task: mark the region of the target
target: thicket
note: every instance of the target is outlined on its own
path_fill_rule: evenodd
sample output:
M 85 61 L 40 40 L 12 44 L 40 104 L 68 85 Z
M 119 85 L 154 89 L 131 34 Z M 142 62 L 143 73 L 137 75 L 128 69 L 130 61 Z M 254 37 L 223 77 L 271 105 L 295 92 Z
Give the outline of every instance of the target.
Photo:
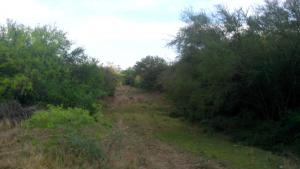
M 73 48 L 71 41 L 66 38 L 66 33 L 51 26 L 39 26 L 32 28 L 16 23 L 12 21 L 8 21 L 6 25 L 0 26 L 0 102 L 11 100 L 16 100 L 23 104 L 30 105 L 41 103 L 50 103 L 56 105 L 63 105 L 66 107 L 82 107 L 91 111 L 95 111 L 97 107 L 94 103 L 100 98 L 104 96 L 114 94 L 115 80 L 116 74 L 112 73 L 109 69 L 101 66 L 97 60 L 86 55 L 82 47 Z
M 176 37 L 169 45 L 175 46 L 180 55 L 177 62 L 170 66 L 167 71 L 161 75 L 164 82 L 164 89 L 169 97 L 174 103 L 176 109 L 173 114 L 177 116 L 183 116 L 191 120 L 204 122 L 219 130 L 227 132 L 239 140 L 267 148 L 278 149 L 285 147 L 292 147 L 291 151 L 300 152 L 300 85 L 299 81 L 300 73 L 300 0 L 287 0 L 283 2 L 272 0 L 259 7 L 254 11 L 248 12 L 241 9 L 230 11 L 221 6 L 217 6 L 217 12 L 213 14 L 202 12 L 197 13 L 192 11 L 185 12 L 183 16 L 186 25 L 180 29 Z
M 164 59 L 157 56 L 145 56 L 147 57 L 143 58 L 135 64 L 133 68 L 129 68 L 125 70 L 122 72 L 123 76 L 123 82 L 124 84 L 133 86 L 141 88 L 147 90 L 162 90 L 162 83 L 160 77 L 161 74 L 168 68 L 168 64 L 167 63 Z

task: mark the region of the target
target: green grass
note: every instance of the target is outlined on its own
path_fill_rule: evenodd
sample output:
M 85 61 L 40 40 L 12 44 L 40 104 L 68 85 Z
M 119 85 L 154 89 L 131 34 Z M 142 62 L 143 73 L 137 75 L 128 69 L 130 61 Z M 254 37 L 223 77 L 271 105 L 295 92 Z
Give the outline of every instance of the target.
M 283 168 L 290 169 L 290 166 L 285 164 L 286 159 L 273 153 L 256 148 L 237 144 L 231 141 L 223 135 L 219 134 L 206 133 L 198 126 L 194 126 L 191 124 L 182 120 L 169 117 L 166 113 L 165 106 L 160 103 L 152 103 L 152 105 L 141 103 L 137 103 L 114 110 L 114 116 L 121 116 L 132 128 L 141 133 L 150 135 L 176 147 L 183 150 L 188 151 L 208 159 L 212 159 L 219 162 L 232 169 L 275 169 Z
M 88 164 L 90 168 L 96 168 L 103 167 L 105 156 L 101 143 L 102 138 L 109 133 L 112 126 L 109 120 L 100 113 L 91 116 L 88 111 L 78 108 L 70 108 L 66 109 L 58 106 L 49 106 L 47 110 L 37 112 L 29 119 L 25 122 L 24 126 L 29 133 L 32 145 L 39 148 L 48 158 L 59 163 L 64 168 L 75 166 L 78 166 L 82 168 Z
M 204 134 L 195 134 L 184 131 L 178 131 L 158 132 L 157 137 L 166 142 L 171 143 L 183 149 L 200 155 L 204 155 L 205 157 L 215 159 L 226 165 L 234 168 L 251 169 L 272 169 L 279 168 L 282 162 L 281 158 L 268 152 L 254 148 L 237 145 L 228 141 L 227 141 L 220 137 L 214 136 L 208 136 Z

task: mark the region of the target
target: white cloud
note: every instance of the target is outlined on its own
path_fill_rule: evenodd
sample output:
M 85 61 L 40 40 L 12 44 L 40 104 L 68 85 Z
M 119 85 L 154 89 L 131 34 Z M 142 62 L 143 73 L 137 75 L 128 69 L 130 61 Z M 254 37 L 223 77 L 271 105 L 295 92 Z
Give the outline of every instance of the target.
M 13 19 L 20 22 L 26 22 L 27 24 L 47 22 L 54 22 L 55 20 L 63 15 L 63 11 L 51 10 L 48 7 L 41 4 L 34 0 L 28 0 L 24 1 L 16 0 L 0 0 L 0 19 L 1 23 L 5 22 L 7 18 L 8 19 Z
M 199 0 L 196 6 L 201 8 L 203 9 L 210 10 L 208 11 L 214 10 L 216 5 L 223 5 L 231 10 L 242 8 L 247 10 L 257 6 L 258 5 L 260 5 L 264 3 L 264 0 Z
M 260 3 L 264 0 L 180 0 L 176 1 L 172 0 L 95 0 L 0 0 L 0 21 L 3 25 L 8 17 L 9 18 L 24 24 L 34 26 L 38 24 L 54 24 L 68 33 L 69 38 L 77 44 L 86 48 L 88 54 L 94 57 L 100 56 L 100 60 L 104 62 L 113 62 L 124 67 L 132 65 L 143 56 L 150 55 L 158 55 L 167 58 L 174 58 L 176 54 L 172 49 L 165 48 L 166 42 L 172 38 L 183 24 L 176 18 L 179 18 L 181 11 L 190 6 L 196 9 L 212 9 L 215 4 L 227 4 L 230 8 L 247 7 L 254 3 Z M 160 21 L 160 18 L 148 19 L 143 18 L 144 12 L 148 15 L 165 16 L 164 21 Z M 129 17 L 123 14 L 134 12 L 134 16 Z
M 71 37 L 76 37 L 75 39 L 77 43 L 86 47 L 93 56 L 99 56 L 102 61 L 106 62 L 110 61 L 125 67 L 132 65 L 140 58 L 150 54 L 155 55 L 159 55 L 165 57 L 169 56 L 174 57 L 174 52 L 170 49 L 165 48 L 166 42 L 172 38 L 170 37 L 175 35 L 181 25 L 180 23 L 161 23 L 157 22 L 153 23 L 144 22 L 144 23 L 124 19 L 116 17 L 90 17 L 84 21 L 77 27 L 73 29 L 69 33 Z

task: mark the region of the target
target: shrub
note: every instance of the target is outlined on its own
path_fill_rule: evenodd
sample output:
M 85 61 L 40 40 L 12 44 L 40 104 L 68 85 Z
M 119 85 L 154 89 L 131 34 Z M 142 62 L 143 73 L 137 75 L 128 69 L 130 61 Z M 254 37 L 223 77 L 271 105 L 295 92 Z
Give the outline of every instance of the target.
M 26 123 L 27 127 L 30 128 L 46 128 L 50 129 L 65 128 L 75 128 L 73 129 L 80 128 L 95 123 L 94 117 L 90 116 L 90 115 L 88 111 L 78 108 L 71 108 L 65 109 L 62 107 L 57 106 L 53 106 L 49 105 L 47 110 L 36 112 Z
M 216 13 L 210 14 L 203 12 L 196 13 L 192 11 L 185 12 L 183 18 L 186 25 L 180 29 L 175 39 L 170 42 L 170 46 L 175 46 L 179 54 L 177 61 L 163 75 L 164 87 L 168 96 L 174 103 L 177 109 L 173 115 L 181 115 L 191 120 L 206 121 L 218 130 L 224 131 L 256 145 L 276 147 L 283 144 L 290 145 L 299 142 L 299 113 L 288 113 L 300 109 L 300 82 L 300 31 L 299 27 L 300 19 L 299 0 L 287 0 L 280 2 L 276 0 L 267 0 L 264 5 L 256 9 L 254 13 L 250 14 L 242 10 L 231 11 L 219 6 Z
M 131 68 L 127 68 L 127 69 L 122 71 L 121 74 L 122 72 L 123 84 L 125 85 L 134 86 L 135 84 L 135 73 L 134 69 L 130 67 Z
M 79 166 L 89 161 L 93 164 L 97 164 L 97 166 L 100 166 L 104 159 L 104 155 L 102 151 L 101 144 L 99 139 L 95 133 L 91 134 L 89 131 L 95 129 L 96 124 L 95 117 L 92 117 L 89 112 L 83 109 L 77 108 L 70 108 L 66 109 L 62 107 L 49 105 L 47 110 L 40 111 L 32 115 L 32 117 L 25 122 L 25 127 L 29 129 L 39 129 L 43 131 L 43 133 L 48 133 L 46 139 L 40 138 L 39 135 L 34 135 L 34 130 L 32 136 L 35 143 L 41 147 L 51 158 L 58 159 L 63 162 L 72 159 L 75 164 Z
M 33 28 L 18 24 L 8 20 L 6 25 L 0 26 L 0 102 L 7 100 L 18 100 L 21 104 L 32 105 L 42 102 L 46 104 L 61 105 L 68 107 L 78 107 L 86 109 L 90 111 L 95 111 L 93 104 L 100 98 L 104 96 L 113 94 L 118 79 L 116 74 L 111 72 L 107 69 L 100 65 L 98 61 L 86 55 L 84 49 L 80 47 L 73 49 L 72 44 L 66 37 L 66 33 L 54 27 L 48 26 L 40 26 Z
M 106 92 L 106 95 L 111 96 L 113 96 L 115 92 L 115 90 L 118 84 L 119 86 L 120 76 L 118 68 L 115 67 L 111 65 L 112 66 L 103 67 L 104 75 L 104 88 Z
M 135 85 L 144 89 L 149 90 L 160 90 L 162 89 L 162 85 L 160 83 L 159 78 L 162 72 L 166 70 L 168 66 L 166 61 L 164 59 L 157 56 L 147 56 L 140 61 L 135 64 L 134 69 L 133 67 L 136 76 L 134 80 Z

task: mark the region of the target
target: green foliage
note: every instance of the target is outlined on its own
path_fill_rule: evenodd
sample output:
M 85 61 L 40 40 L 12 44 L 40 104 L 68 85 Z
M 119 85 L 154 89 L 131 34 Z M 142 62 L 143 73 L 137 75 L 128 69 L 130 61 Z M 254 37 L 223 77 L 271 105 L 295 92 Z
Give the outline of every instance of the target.
M 8 21 L 6 25 L 1 26 L 0 31 L 0 100 L 17 100 L 23 104 L 35 104 L 38 102 L 48 103 L 58 105 L 63 105 L 66 107 L 80 107 L 94 111 L 93 103 L 99 98 L 109 94 L 113 94 L 115 79 L 115 74 L 110 73 L 104 68 L 99 65 L 98 61 L 89 57 L 84 53 L 84 49 L 80 47 L 71 50 L 72 43 L 66 38 L 66 34 L 54 27 L 48 26 L 41 26 L 33 28 L 27 27 Z
M 144 89 L 149 90 L 161 90 L 162 88 L 159 78 L 162 72 L 167 69 L 167 63 L 164 59 L 157 56 L 147 56 L 140 61 L 136 63 L 133 69 L 135 73 L 135 76 L 134 81 L 135 85 Z
M 199 126 L 182 119 L 174 118 L 167 116 L 170 109 L 168 102 L 162 97 L 152 96 L 147 93 L 145 96 L 145 100 L 138 102 L 133 102 L 129 104 L 124 104 L 118 106 L 109 113 L 105 114 L 112 117 L 116 122 L 121 118 L 130 131 L 134 131 L 141 139 L 145 138 L 145 141 L 142 140 L 136 144 L 143 144 L 149 142 L 152 144 L 152 137 L 169 144 L 177 149 L 193 153 L 201 157 L 202 161 L 199 161 L 199 168 L 212 168 L 219 165 L 212 165 L 211 163 L 221 163 L 220 168 L 241 169 L 273 169 L 277 168 L 290 169 L 293 167 L 285 166 L 284 162 L 285 158 L 264 150 L 239 144 L 233 142 L 227 137 L 221 134 L 217 134 L 214 132 L 208 132 L 204 125 Z M 125 96 L 130 96 L 137 91 L 127 91 Z M 204 165 L 209 161 L 210 165 Z M 138 93 L 139 96 L 144 94 L 142 93 Z M 146 138 L 141 136 L 146 134 Z
M 28 121 L 27 119 L 26 126 L 29 128 L 46 128 L 50 129 L 67 128 L 75 128 L 73 129 L 85 127 L 83 126 L 88 125 L 95 123 L 94 117 L 90 116 L 90 115 L 88 111 L 78 108 L 71 108 L 65 109 L 61 107 L 53 106 L 49 105 L 47 110 L 36 112 Z
M 168 68 L 168 64 L 167 63 L 164 59 L 157 56 L 148 56 L 146 57 L 141 59 L 140 61 L 136 62 L 135 66 L 132 69 L 131 67 L 121 72 L 123 77 L 123 84 L 133 86 L 147 90 L 162 90 L 162 86 L 161 77 L 164 71 Z
M 108 66 L 110 67 L 103 67 L 104 73 L 104 87 L 107 95 L 112 96 L 114 95 L 116 87 L 119 85 L 120 77 L 119 71 L 117 70 L 118 69 L 112 66 Z
M 94 132 L 95 127 L 97 124 L 95 118 L 91 116 L 89 112 L 85 110 L 78 108 L 70 108 L 66 109 L 62 107 L 49 105 L 47 110 L 36 112 L 31 118 L 26 121 L 24 126 L 28 129 L 39 129 L 46 133 L 51 135 L 46 140 L 33 136 L 33 140 L 35 143 L 35 145 L 40 145 L 43 151 L 50 152 L 49 154 L 55 156 L 54 158 L 60 158 L 62 161 L 69 160 L 70 157 L 78 159 L 74 162 L 80 164 L 87 160 L 96 163 L 103 163 L 104 157 L 101 146 L 96 134 Z M 93 128 L 93 134 L 89 134 L 89 128 Z M 100 132 L 100 127 L 96 129 Z
M 292 132 L 295 128 L 290 126 L 294 122 L 284 120 L 290 117 L 294 118 L 300 114 L 294 110 L 299 109 L 300 87 L 299 83 L 300 71 L 300 31 L 299 27 L 300 19 L 299 0 L 287 0 L 282 3 L 276 1 L 266 1 L 265 5 L 259 8 L 251 16 L 242 10 L 230 12 L 222 6 L 218 6 L 217 13 L 210 15 L 203 13 L 186 12 L 183 18 L 187 25 L 179 31 L 177 37 L 169 44 L 176 47 L 180 55 L 179 59 L 163 73 L 162 79 L 169 98 L 173 101 L 176 108 L 174 114 L 188 118 L 192 120 L 210 121 L 218 126 L 216 127 L 229 133 L 246 133 L 256 131 L 259 138 L 264 135 L 269 137 L 264 140 L 254 141 L 257 145 L 259 141 L 271 146 L 282 144 L 294 144 L 299 136 L 283 134 Z M 251 140 L 251 135 L 245 137 Z
M 125 70 L 124 70 L 121 72 L 123 76 L 123 84 L 125 85 L 134 86 L 135 84 L 135 72 L 133 68 L 129 68 Z

